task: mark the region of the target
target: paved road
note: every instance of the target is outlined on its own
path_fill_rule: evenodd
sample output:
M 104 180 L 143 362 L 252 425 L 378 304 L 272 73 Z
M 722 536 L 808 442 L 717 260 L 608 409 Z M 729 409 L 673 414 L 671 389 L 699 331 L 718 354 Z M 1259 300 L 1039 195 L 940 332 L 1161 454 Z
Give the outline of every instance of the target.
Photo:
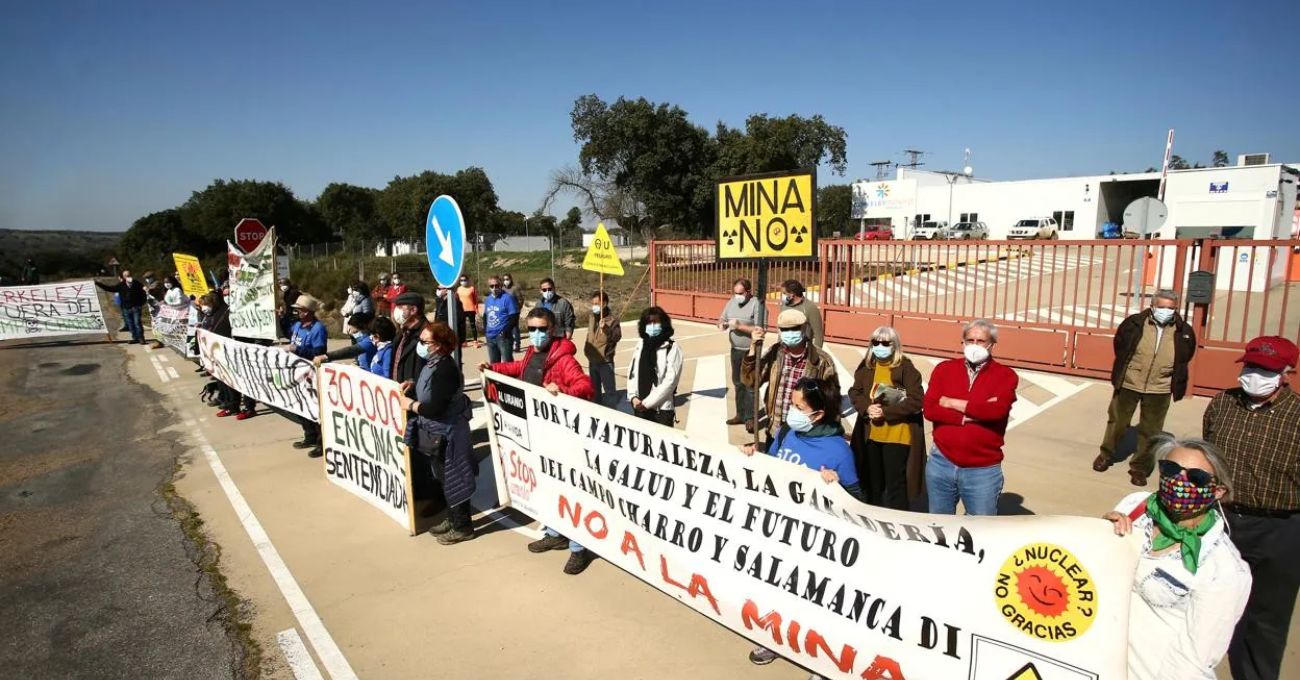
M 240 677 L 241 648 L 228 637 L 224 610 L 211 582 L 191 557 L 193 550 L 159 490 L 170 479 L 181 450 L 174 435 L 164 432 L 171 418 L 152 389 L 127 379 L 128 353 L 103 341 L 99 343 L 0 348 L 0 527 L 0 676 L 16 678 L 176 678 L 195 679 Z

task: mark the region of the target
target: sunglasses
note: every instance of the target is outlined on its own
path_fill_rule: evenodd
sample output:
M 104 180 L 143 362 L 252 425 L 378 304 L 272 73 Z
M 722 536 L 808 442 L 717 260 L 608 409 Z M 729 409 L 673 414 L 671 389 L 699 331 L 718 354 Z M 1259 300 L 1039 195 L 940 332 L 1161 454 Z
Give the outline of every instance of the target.
M 1188 480 L 1196 486 L 1204 488 L 1212 486 L 1215 481 L 1215 475 L 1207 471 L 1196 468 L 1185 468 L 1179 464 L 1170 460 L 1166 459 L 1159 461 L 1159 470 L 1162 477 L 1177 477 L 1181 473 L 1186 472 Z
M 541 292 L 550 292 L 554 290 L 553 288 L 540 288 Z
M 886 340 L 872 340 L 871 343 L 872 346 L 892 346 L 892 341 Z
M 540 331 L 547 332 L 549 331 L 549 327 L 526 326 L 529 332 L 536 331 Z

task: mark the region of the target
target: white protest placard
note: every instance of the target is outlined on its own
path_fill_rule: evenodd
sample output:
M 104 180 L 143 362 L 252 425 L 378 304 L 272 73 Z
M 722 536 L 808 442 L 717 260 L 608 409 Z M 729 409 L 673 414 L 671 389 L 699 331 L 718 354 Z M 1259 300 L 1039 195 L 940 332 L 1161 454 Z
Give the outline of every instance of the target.
M 318 389 L 326 476 L 332 482 L 376 507 L 414 535 L 415 521 L 410 470 L 411 455 L 404 441 L 406 411 L 401 408 L 401 392 L 399 383 L 368 372 L 359 366 L 325 363 L 318 368 Z
M 87 280 L 43 285 L 0 287 L 0 340 L 84 334 L 105 335 L 106 327 L 94 282 Z
M 176 351 L 182 356 L 188 357 L 192 356 L 189 345 L 189 338 L 194 334 L 191 325 L 193 306 L 186 300 L 185 304 L 173 306 L 161 303 L 157 315 L 152 317 L 152 325 L 156 339 L 164 345 Z
M 245 254 L 236 245 L 228 242 L 228 259 L 230 294 L 228 300 L 232 333 L 234 337 L 275 340 L 277 335 L 275 284 L 274 228 L 253 251 Z
M 315 384 L 316 368 L 311 362 L 283 349 L 250 344 L 221 336 L 199 328 L 197 334 L 200 364 L 216 379 L 257 401 L 319 422 L 319 403 Z
M 1093 680 L 1126 676 L 1129 601 L 1139 549 L 1136 537 L 1118 538 L 1104 520 L 1075 517 L 967 517 L 901 512 L 862 504 L 815 471 L 761 454 L 747 457 L 734 448 L 690 440 L 683 432 L 487 372 L 485 387 L 499 492 L 509 503 L 718 623 L 828 678 L 996 680 L 1019 677 L 1047 680 Z

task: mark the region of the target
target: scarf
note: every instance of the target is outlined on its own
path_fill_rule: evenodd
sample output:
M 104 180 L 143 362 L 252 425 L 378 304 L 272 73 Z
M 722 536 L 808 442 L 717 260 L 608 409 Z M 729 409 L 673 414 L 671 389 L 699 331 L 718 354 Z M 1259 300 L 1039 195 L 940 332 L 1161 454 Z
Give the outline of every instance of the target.
M 638 364 L 637 379 L 637 397 L 643 399 L 648 396 L 658 382 L 657 359 L 658 350 L 670 339 L 671 335 L 666 331 L 657 337 L 650 337 L 643 334 L 642 341 L 642 347 Z
M 1217 514 L 1211 509 L 1196 527 L 1190 529 L 1181 526 L 1172 520 L 1158 502 L 1156 494 L 1151 494 L 1146 505 L 1146 513 L 1153 521 L 1160 533 L 1152 537 L 1152 552 L 1159 551 L 1179 543 L 1184 566 L 1193 574 L 1197 573 L 1202 538 L 1217 522 Z

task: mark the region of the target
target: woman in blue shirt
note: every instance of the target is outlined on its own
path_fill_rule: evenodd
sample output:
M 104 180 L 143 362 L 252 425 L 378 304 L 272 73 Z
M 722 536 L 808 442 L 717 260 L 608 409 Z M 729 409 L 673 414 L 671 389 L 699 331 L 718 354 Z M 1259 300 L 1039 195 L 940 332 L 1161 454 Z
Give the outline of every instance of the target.
M 379 317 L 373 321 L 370 327 L 369 340 L 372 344 L 373 349 L 368 358 L 368 363 L 362 364 L 359 357 L 358 363 L 374 374 L 387 378 L 392 375 L 393 345 L 397 330 L 393 322 L 387 317 Z

